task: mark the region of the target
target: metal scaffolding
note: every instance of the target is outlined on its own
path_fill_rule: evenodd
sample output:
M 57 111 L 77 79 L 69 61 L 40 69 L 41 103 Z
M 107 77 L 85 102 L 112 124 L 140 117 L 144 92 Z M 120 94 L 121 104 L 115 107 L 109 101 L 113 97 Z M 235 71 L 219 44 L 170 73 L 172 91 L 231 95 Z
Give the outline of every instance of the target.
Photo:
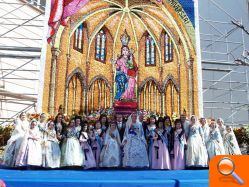
M 5 124 L 13 120 L 21 111 L 30 112 L 34 112 L 37 100 L 39 81 L 40 60 L 44 23 L 45 0 L 0 0 L 0 124 Z
M 234 0 L 230 0 L 225 3 L 221 0 L 201 0 L 199 4 L 200 24 L 202 59 L 203 88 L 204 112 L 205 117 L 211 117 L 213 118 L 222 117 L 227 124 L 248 124 L 249 120 L 249 71 L 248 62 L 249 38 L 248 9 L 246 8 L 248 4 L 247 0 L 238 1 Z

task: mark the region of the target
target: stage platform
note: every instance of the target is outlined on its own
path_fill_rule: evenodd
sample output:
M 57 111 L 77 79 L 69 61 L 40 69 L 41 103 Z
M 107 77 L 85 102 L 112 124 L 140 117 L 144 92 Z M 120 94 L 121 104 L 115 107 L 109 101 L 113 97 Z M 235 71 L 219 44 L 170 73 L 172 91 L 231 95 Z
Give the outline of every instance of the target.
M 130 170 L 81 170 L 83 171 L 77 170 L 14 170 L 0 169 L 0 179 L 4 180 L 8 187 L 57 187 L 61 186 L 66 187 L 68 186 L 73 187 L 128 187 L 184 187 L 208 187 L 208 170 L 189 170 L 171 171 L 149 170 Z

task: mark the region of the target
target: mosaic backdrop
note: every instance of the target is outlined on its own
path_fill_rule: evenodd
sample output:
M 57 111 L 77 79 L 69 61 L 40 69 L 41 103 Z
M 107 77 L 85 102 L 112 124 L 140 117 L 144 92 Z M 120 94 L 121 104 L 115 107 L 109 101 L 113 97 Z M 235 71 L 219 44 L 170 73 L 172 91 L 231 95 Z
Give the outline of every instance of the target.
M 44 76 L 43 100 L 42 105 L 43 110 L 52 114 L 57 113 L 60 106 L 66 114 L 80 113 L 89 114 L 99 109 L 112 108 L 118 113 L 128 113 L 135 110 L 141 110 L 152 111 L 160 115 L 172 115 L 186 111 L 187 115 L 199 113 L 198 92 L 198 75 L 195 34 L 195 17 L 194 2 L 190 0 L 90 0 L 72 15 L 67 18 L 67 25 L 60 24 L 54 32 L 50 42 L 47 46 L 47 55 Z

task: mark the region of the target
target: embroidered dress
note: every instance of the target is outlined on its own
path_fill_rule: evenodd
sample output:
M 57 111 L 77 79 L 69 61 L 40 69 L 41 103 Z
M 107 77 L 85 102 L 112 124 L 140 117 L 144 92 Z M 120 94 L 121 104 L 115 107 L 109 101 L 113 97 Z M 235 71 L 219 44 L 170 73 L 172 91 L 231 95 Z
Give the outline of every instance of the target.
M 156 140 L 154 144 L 154 138 L 156 133 L 155 132 L 156 126 L 154 123 L 153 125 L 149 125 L 146 130 L 146 136 L 148 144 L 148 154 L 150 166 L 151 169 L 152 165 L 152 160 L 154 160 L 156 155 L 155 154 L 154 152 L 156 151 L 154 150 L 159 148 L 157 143 L 158 143 Z
M 39 129 L 41 134 L 41 138 L 43 139 L 45 134 L 44 135 L 46 128 L 46 124 L 44 121 L 43 123 L 39 122 L 38 121 L 37 125 Z
M 110 129 L 108 129 L 105 137 L 104 146 L 101 153 L 101 159 L 100 166 L 103 167 L 119 167 L 121 164 L 121 155 L 120 146 L 121 144 L 118 130 L 117 129 L 113 132 L 111 132 L 113 136 L 112 138 L 110 135 Z
M 60 167 L 61 152 L 60 148 L 59 143 L 56 137 L 56 131 L 54 130 L 50 130 L 48 128 L 44 134 L 44 139 L 43 148 L 44 152 L 43 161 L 43 167 L 52 168 L 56 168 Z
M 99 167 L 100 159 L 100 155 L 103 145 L 104 138 L 105 134 L 103 130 L 99 129 L 97 130 L 95 130 L 93 136 L 91 138 L 91 145 L 94 157 L 96 162 L 96 166 Z
M 45 138 L 46 134 L 45 136 L 46 128 L 46 123 L 44 122 L 41 123 L 40 120 L 37 124 L 37 126 L 40 132 L 40 135 L 42 147 L 42 162 L 45 161 L 45 157 L 44 159 L 45 153 L 45 145 L 44 147 L 45 143 Z M 42 163 L 42 166 L 45 166 L 45 163 Z
M 158 130 L 156 134 L 157 135 L 157 139 L 153 141 L 152 154 L 151 168 L 154 169 L 171 169 L 170 156 L 169 157 L 168 145 L 167 132 L 162 130 Z
M 203 126 L 201 126 L 203 131 L 203 136 L 205 144 L 206 146 L 207 144 L 207 142 L 209 139 L 210 127 L 206 124 Z
M 61 151 L 62 155 L 61 156 L 61 166 L 83 166 L 85 160 L 84 155 L 82 150 L 78 139 L 79 135 L 79 134 L 75 128 L 68 128 L 66 132 L 65 138 L 63 140 Z
M 15 127 L 14 131 L 13 131 L 10 139 L 9 139 L 5 148 L 4 157 L 4 165 L 11 167 L 15 166 L 16 158 L 18 154 L 25 135 L 29 129 L 29 122 L 26 120 L 23 121 L 19 119 L 17 119 L 15 123 Z
M 233 132 L 234 131 L 227 133 L 224 134 L 223 142 L 224 142 L 225 153 L 228 155 L 241 155 L 241 152 L 239 147 L 238 144 L 237 140 Z
M 194 124 L 189 126 L 189 133 L 187 142 L 186 161 L 186 165 L 189 166 L 206 167 L 207 165 L 208 157 L 207 152 L 203 138 L 203 133 L 202 129 L 199 124 Z
M 224 138 L 224 136 L 226 133 L 226 129 L 225 125 L 222 125 L 218 126 L 218 128 L 220 132 L 221 137 Z
M 126 141 L 128 142 L 124 145 L 124 149 L 123 166 L 125 167 L 138 168 L 142 168 L 149 167 L 149 161 L 146 148 L 146 139 L 145 141 L 142 125 L 137 119 L 137 123 L 135 124 L 128 124 L 126 130 L 123 142 Z
M 16 166 L 41 166 L 42 164 L 42 152 L 41 145 L 40 132 L 38 128 L 36 127 L 34 128 L 29 130 L 24 137 L 23 141 L 20 148 L 19 152 L 16 159 Z
M 82 132 L 81 136 L 80 137 L 80 144 L 85 157 L 85 161 L 84 168 L 85 169 L 95 168 L 96 167 L 96 163 L 93 153 L 91 146 L 89 144 L 90 140 L 87 133 L 86 132 Z
M 173 164 L 172 167 L 173 170 L 181 170 L 185 169 L 185 153 L 184 148 L 186 144 L 186 141 L 185 134 L 180 135 L 182 131 L 182 129 L 177 129 L 174 133 L 174 145 L 173 152 L 174 156 L 172 164 Z
M 217 155 L 224 155 L 225 153 L 225 152 L 222 139 L 219 131 L 216 127 L 215 129 L 210 130 L 209 136 L 206 146 L 207 144 L 207 148 L 209 159 L 209 160 L 213 159 L 211 158 Z

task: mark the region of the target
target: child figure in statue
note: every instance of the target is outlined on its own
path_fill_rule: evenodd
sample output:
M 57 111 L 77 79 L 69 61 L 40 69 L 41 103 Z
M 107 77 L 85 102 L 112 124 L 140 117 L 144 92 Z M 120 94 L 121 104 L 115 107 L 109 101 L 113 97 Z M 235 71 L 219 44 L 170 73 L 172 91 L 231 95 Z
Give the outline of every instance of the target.
M 130 36 L 128 35 L 126 31 L 125 31 L 123 35 L 121 37 L 122 46 L 121 51 L 121 55 L 117 60 L 113 62 L 115 64 L 116 68 L 116 78 L 115 76 L 116 89 L 115 100 L 122 100 L 120 99 L 127 100 L 132 100 L 135 98 L 135 94 L 136 78 L 138 69 L 137 65 L 135 61 L 134 54 L 133 56 L 134 51 L 129 49 L 128 44 L 130 40 Z

